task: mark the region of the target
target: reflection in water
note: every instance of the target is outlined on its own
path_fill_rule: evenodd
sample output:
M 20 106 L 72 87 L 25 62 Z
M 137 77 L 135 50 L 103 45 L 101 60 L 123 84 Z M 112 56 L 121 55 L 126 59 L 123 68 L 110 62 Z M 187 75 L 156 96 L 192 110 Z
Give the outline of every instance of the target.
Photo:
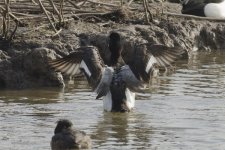
M 151 149 L 156 150 L 193 149 L 216 150 L 225 149 L 225 104 L 225 51 L 216 53 L 202 53 L 193 55 L 188 64 L 182 61 L 177 64 L 177 69 L 174 73 L 152 80 L 155 84 L 150 86 L 145 93 L 138 94 L 135 108 L 133 112 L 129 113 L 111 113 L 103 112 L 103 107 L 102 100 L 95 100 L 95 96 L 87 84 L 85 79 L 76 80 L 75 85 L 68 85 L 66 89 L 53 89 L 47 88 L 15 91 L 11 90 L 4 90 L 0 91 L 0 149 L 21 150 L 34 149 L 49 150 L 51 137 L 58 119 L 65 118 L 71 120 L 76 128 L 83 130 L 92 136 L 93 140 L 93 149 Z
M 141 114 L 133 113 L 135 112 L 127 113 L 116 113 L 104 112 L 103 116 L 95 127 L 96 131 L 92 133 L 92 139 L 94 139 L 95 143 L 95 148 L 100 149 L 98 148 L 105 149 L 110 149 L 113 145 L 118 146 L 121 148 L 134 148 L 134 144 L 132 147 L 132 143 L 135 143 L 135 148 L 149 148 L 150 146 L 150 138 L 152 130 L 150 126 L 148 126 L 149 122 L 147 122 L 145 116 Z
M 45 88 L 41 89 L 35 89 L 17 90 L 0 90 L 0 100 L 5 101 L 3 102 L 7 103 L 11 102 L 20 103 L 37 104 L 38 103 L 42 104 L 55 103 L 55 101 L 59 101 L 64 99 L 64 89 L 54 88 Z
M 153 87 L 157 89 L 156 93 L 170 95 L 190 96 L 190 95 L 198 97 L 207 98 L 213 98 L 217 97 L 220 98 L 224 97 L 225 89 L 225 52 L 219 52 L 219 54 L 211 53 L 203 53 L 193 54 L 193 55 L 189 61 L 188 65 L 185 64 L 181 62 L 178 64 L 176 73 L 168 76 L 164 76 L 159 78 L 157 84 Z

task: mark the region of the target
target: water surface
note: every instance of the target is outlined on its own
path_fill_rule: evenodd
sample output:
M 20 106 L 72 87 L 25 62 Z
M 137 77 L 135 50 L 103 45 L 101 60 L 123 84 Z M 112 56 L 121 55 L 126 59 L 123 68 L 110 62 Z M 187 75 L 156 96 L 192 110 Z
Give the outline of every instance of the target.
M 50 149 L 50 142 L 57 120 L 61 118 L 66 118 L 71 120 L 76 128 L 87 132 L 93 138 L 93 149 L 136 149 L 169 150 L 186 150 L 190 149 L 203 150 L 225 150 L 225 53 L 217 52 L 219 53 L 202 53 L 193 56 L 188 63 L 180 62 L 175 72 L 167 76 L 162 76 L 153 81 L 154 84 L 147 89 L 145 94 L 138 94 L 135 109 L 130 113 L 108 113 L 103 111 L 103 105 L 101 100 L 95 100 L 96 95 L 92 93 L 85 81 L 81 80 L 77 81 L 75 87 L 68 87 L 63 90 L 46 88 L 41 89 L 25 90 L 18 91 L 10 90 L 0 90 L 0 149 L 11 150 L 46 150 Z

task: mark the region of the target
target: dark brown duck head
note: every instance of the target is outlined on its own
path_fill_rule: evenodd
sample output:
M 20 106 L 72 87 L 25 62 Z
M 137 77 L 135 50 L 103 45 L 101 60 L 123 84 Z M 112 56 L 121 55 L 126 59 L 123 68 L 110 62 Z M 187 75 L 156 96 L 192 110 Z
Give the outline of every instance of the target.
M 72 125 L 72 122 L 66 119 L 60 119 L 57 123 L 57 125 L 54 131 L 54 135 L 55 134 L 62 132 L 64 129 L 67 130 L 72 127 L 73 123 Z
M 109 49 L 111 53 L 111 57 L 110 59 L 111 63 L 110 66 L 113 66 L 117 64 L 119 57 L 120 59 L 122 48 L 121 35 L 118 33 L 114 31 L 112 31 L 109 36 Z

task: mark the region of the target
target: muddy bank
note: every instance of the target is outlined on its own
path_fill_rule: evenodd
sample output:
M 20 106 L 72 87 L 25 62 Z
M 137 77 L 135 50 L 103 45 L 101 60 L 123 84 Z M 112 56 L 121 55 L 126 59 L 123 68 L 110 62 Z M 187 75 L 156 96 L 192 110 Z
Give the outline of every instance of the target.
M 152 44 L 160 44 L 168 46 L 168 48 L 175 47 L 181 47 L 185 49 L 188 55 L 190 55 L 192 51 L 201 50 L 208 51 L 225 50 L 225 22 L 218 22 L 202 20 L 196 20 L 188 18 L 178 18 L 174 16 L 158 15 L 154 15 L 154 21 L 149 24 L 145 24 L 143 13 L 141 15 L 137 15 L 135 11 L 121 10 L 122 14 L 118 19 L 117 16 L 102 16 L 109 20 L 106 22 L 102 22 L 93 17 L 85 21 L 79 20 L 74 20 L 68 23 L 59 35 L 59 36 L 52 37 L 52 31 L 47 27 L 35 31 L 26 27 L 19 27 L 13 41 L 9 44 L 1 38 L 0 45 L 0 88 L 30 88 L 46 86 L 64 86 L 63 76 L 59 73 L 56 73 L 48 67 L 47 62 L 48 59 L 52 59 L 66 55 L 75 50 L 84 42 L 90 42 L 91 45 L 97 46 L 104 60 L 107 60 L 109 53 L 107 46 L 107 36 L 110 31 L 115 30 L 119 31 L 123 35 L 124 47 L 123 55 L 125 59 L 130 58 L 128 51 L 131 51 L 137 48 L 141 48 L 140 45 L 147 46 L 150 50 Z M 180 12 L 180 5 L 172 3 L 165 3 L 163 8 L 167 11 L 174 12 Z

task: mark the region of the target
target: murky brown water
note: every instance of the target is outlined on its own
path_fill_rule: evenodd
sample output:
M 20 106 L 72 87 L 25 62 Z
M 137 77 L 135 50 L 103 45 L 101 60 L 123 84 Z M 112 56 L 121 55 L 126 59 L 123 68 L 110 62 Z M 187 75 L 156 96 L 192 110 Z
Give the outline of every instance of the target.
M 103 112 L 101 100 L 95 100 L 95 95 L 87 87 L 86 83 L 82 81 L 78 82 L 77 88 L 67 88 L 63 90 L 49 89 L 13 91 L 10 90 L 0 91 L 0 150 L 45 150 L 50 149 L 50 142 L 57 120 L 61 118 L 67 118 L 71 120 L 76 128 L 83 130 L 90 134 L 93 140 L 93 149 L 141 149 L 164 150 L 225 150 L 225 53 L 219 53 L 217 54 L 205 54 L 195 55 L 190 61 L 188 66 L 184 64 L 178 67 L 175 73 L 168 76 L 160 77 L 154 85 L 144 94 L 138 95 L 134 111 L 130 113 L 109 113 Z

